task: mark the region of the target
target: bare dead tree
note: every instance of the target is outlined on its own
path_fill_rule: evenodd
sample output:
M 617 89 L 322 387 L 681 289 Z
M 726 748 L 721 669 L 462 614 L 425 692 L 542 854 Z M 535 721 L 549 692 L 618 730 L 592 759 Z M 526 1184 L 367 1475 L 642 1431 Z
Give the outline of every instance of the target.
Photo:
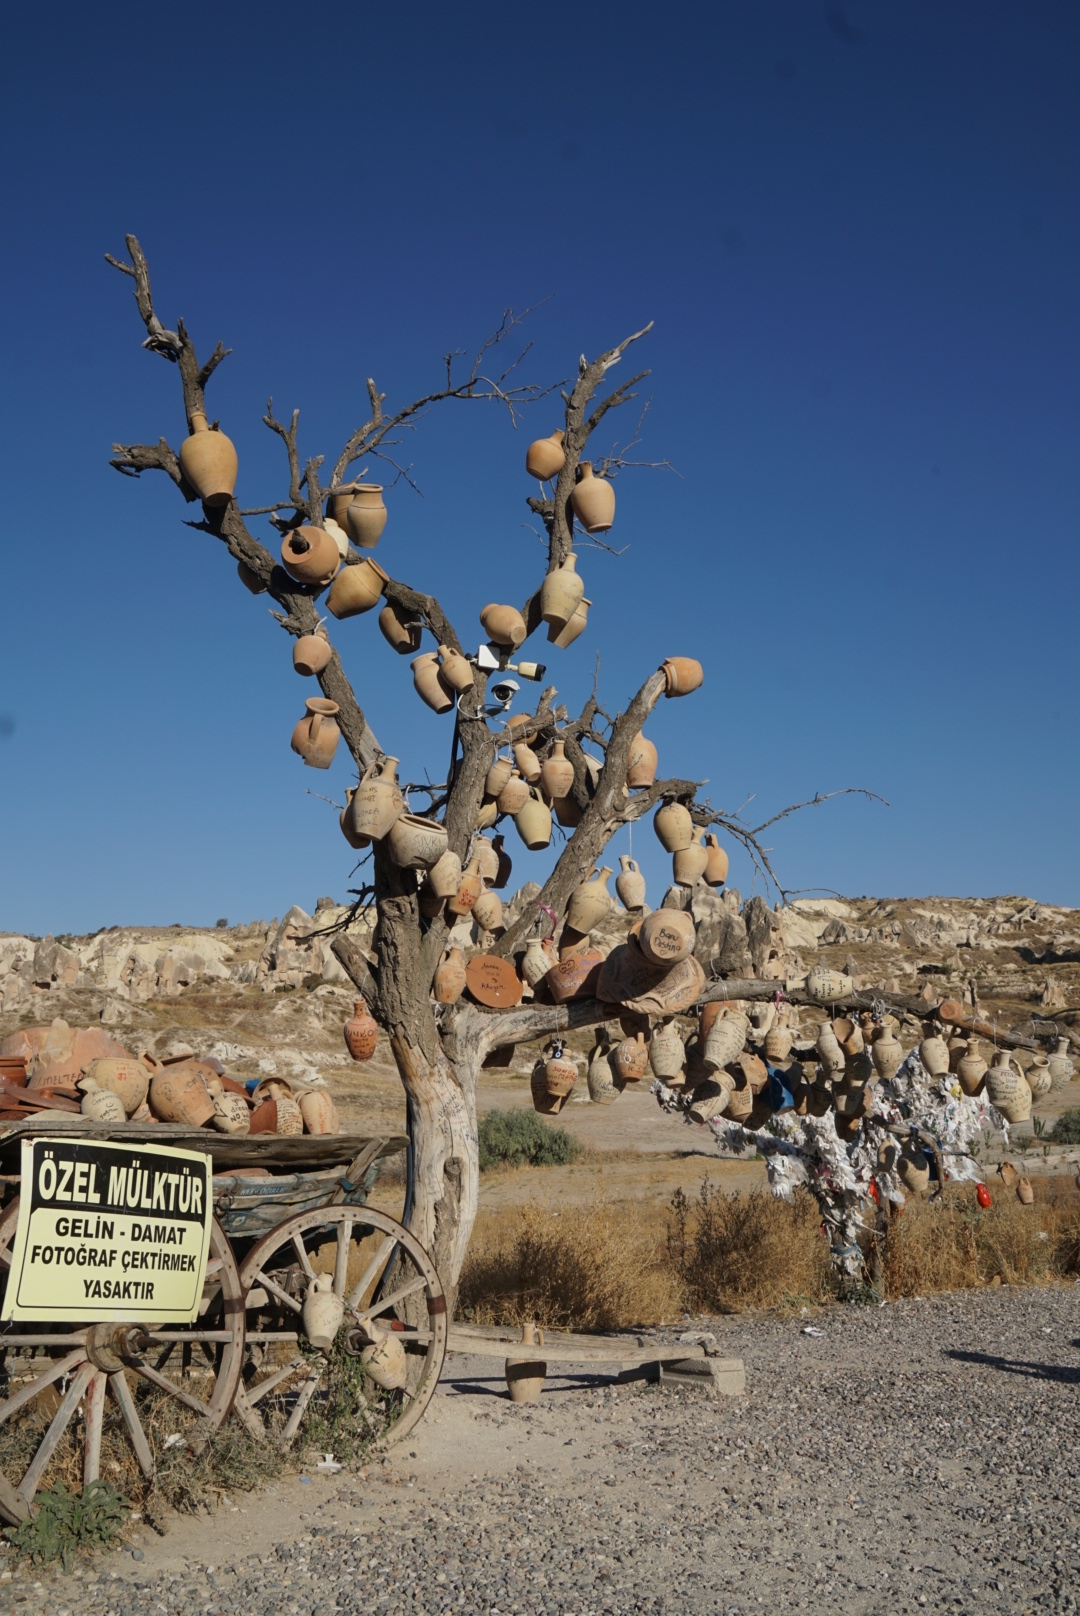
M 376 842 L 357 907 L 374 904 L 377 919 L 370 956 L 347 929 L 338 933 L 333 949 L 387 1035 L 412 1108 L 417 1171 L 412 1230 L 434 1255 L 448 1293 L 454 1295 L 477 1209 L 478 1167 L 476 1088 L 482 1062 L 493 1049 L 601 1021 L 611 1011 L 592 1000 L 559 1008 L 535 1005 L 500 1014 L 462 1000 L 456 1007 L 434 1005 L 431 986 L 452 925 L 444 911 L 429 919 L 420 914 L 417 876 L 393 863 L 384 842 Z M 501 346 L 517 331 L 521 319 L 508 312 L 465 369 L 458 354 L 446 355 L 444 384 L 401 408 L 386 412 L 386 397 L 369 378 L 365 416 L 335 458 L 327 485 L 319 480 L 325 457 L 300 455 L 298 410 L 285 425 L 268 405 L 263 424 L 283 441 L 289 478 L 285 498 L 255 507 L 205 504 L 193 526 L 221 540 L 251 585 L 264 587 L 280 610 L 274 616 L 293 637 L 315 632 L 317 588 L 297 584 L 248 528 L 245 517 L 265 513 L 281 532 L 301 523 L 324 526 L 327 501 L 360 461 L 393 458 L 392 450 L 428 411 L 447 401 L 494 403 L 516 421 L 521 407 L 553 391 L 515 378 L 523 353 L 500 369 Z M 700 826 L 717 825 L 735 836 L 769 877 L 772 866 L 753 826 L 696 800 L 697 782 L 672 778 L 629 792 L 626 783 L 632 744 L 665 689 L 664 674 L 650 673 L 623 711 L 608 719 L 593 693 L 576 720 L 554 704 L 554 690 L 542 692 L 530 725 L 540 755 L 561 739 L 575 771 L 572 795 L 581 814 L 538 899 L 561 917 L 574 888 L 588 876 L 614 832 L 666 801 L 685 802 Z M 549 572 L 570 555 L 576 528 L 571 498 L 586 445 L 610 412 L 629 402 L 649 372 L 642 370 L 603 394 L 607 374 L 651 328 L 648 324 L 591 361 L 582 356 L 573 388 L 562 391 L 565 462 L 550 493 L 527 500 L 544 525 Z M 473 686 L 460 697 L 454 741 L 442 785 L 420 788 L 432 796 L 430 814 L 442 817 L 450 848 L 465 862 L 477 828 L 488 770 L 506 739 L 504 726 L 485 717 L 487 677 L 477 666 Z M 183 321 L 166 330 L 154 310 L 148 266 L 137 238 L 126 237 L 130 261 L 107 260 L 132 280 L 147 347 L 178 367 L 189 432 L 196 416 L 206 417 L 206 385 L 229 351 L 219 343 L 202 365 Z M 323 694 L 338 706 L 341 734 L 360 771 L 383 755 L 336 651 L 318 678 Z M 116 444 L 112 464 L 125 476 L 161 470 L 190 504 L 198 497 L 185 480 L 177 452 L 161 437 L 156 444 Z M 430 630 L 437 644 L 461 651 L 461 640 L 435 597 L 391 578 L 383 586 L 385 600 Z M 490 951 L 507 958 L 520 948 L 537 916 L 535 909 L 519 917 Z M 541 624 L 539 590 L 521 607 L 530 634 Z M 614 452 L 602 462 L 611 472 L 634 463 Z M 600 755 L 589 769 L 583 742 Z M 346 565 L 363 559 L 351 550 Z

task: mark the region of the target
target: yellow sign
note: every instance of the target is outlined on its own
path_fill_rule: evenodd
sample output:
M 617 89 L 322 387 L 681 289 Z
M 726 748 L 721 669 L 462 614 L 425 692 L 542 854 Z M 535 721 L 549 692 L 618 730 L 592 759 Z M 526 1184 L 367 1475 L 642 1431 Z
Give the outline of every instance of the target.
M 1 1318 L 38 1321 L 142 1323 L 189 1322 L 197 1318 L 205 1277 L 212 1211 L 211 1158 L 200 1153 L 154 1145 L 127 1146 L 78 1140 L 36 1138 L 22 1142 L 21 1194 L 13 1253 Z

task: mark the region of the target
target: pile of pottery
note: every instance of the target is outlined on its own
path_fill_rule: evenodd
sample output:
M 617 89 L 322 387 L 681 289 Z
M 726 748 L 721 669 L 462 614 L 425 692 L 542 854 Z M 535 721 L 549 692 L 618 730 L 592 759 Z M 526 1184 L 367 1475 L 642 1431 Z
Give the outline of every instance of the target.
M 251 1089 L 229 1077 L 217 1059 L 184 1054 L 159 1062 L 147 1052 L 137 1057 L 96 1029 L 73 1029 L 60 1019 L 46 1027 L 27 1028 L 0 1041 L 0 1073 L 5 1089 L 4 1100 L 10 1110 L 54 1109 L 83 1114 L 90 1122 L 108 1124 L 161 1122 L 212 1128 L 226 1134 L 268 1133 L 291 1134 L 340 1132 L 335 1105 L 326 1089 L 306 1089 L 297 1094 L 284 1078 L 267 1078 Z M 14 1068 L 23 1066 L 22 1084 Z M 15 1088 L 9 1104 L 7 1090 Z

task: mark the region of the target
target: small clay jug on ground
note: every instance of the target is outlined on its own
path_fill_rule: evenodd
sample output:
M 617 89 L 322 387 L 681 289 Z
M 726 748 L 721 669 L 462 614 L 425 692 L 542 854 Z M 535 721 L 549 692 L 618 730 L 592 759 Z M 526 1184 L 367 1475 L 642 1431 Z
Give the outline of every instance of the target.
M 701 840 L 700 831 L 687 848 L 676 851 L 672 856 L 673 870 L 673 878 L 676 884 L 692 887 L 703 875 L 708 864 L 709 855 Z
M 656 746 L 641 731 L 631 743 L 626 784 L 630 789 L 640 789 L 649 787 L 654 783 L 658 765 L 658 754 Z
M 616 501 L 615 491 L 610 481 L 594 476 L 591 462 L 581 461 L 578 470 L 578 479 L 571 493 L 570 501 L 575 517 L 588 534 L 607 532 L 613 524 Z
M 550 844 L 552 832 L 552 820 L 551 811 L 541 799 L 536 789 L 533 787 L 528 801 L 514 818 L 514 824 L 527 848 L 534 851 L 545 848 Z
M 666 683 L 665 696 L 670 697 L 683 696 L 699 688 L 703 682 L 703 666 L 695 659 L 683 657 L 673 657 L 665 660 L 661 667 Z
M 295 580 L 304 585 L 321 587 L 332 581 L 340 565 L 340 556 L 333 536 L 323 528 L 310 525 L 301 525 L 286 534 L 281 547 L 281 560 L 284 570 Z
M 339 620 L 361 614 L 373 608 L 381 598 L 383 586 L 388 582 L 388 574 L 370 558 L 365 558 L 358 563 L 342 566 L 335 578 L 326 600 L 327 609 Z
M 654 828 L 662 846 L 671 854 L 689 847 L 694 837 L 694 825 L 689 811 L 682 803 L 674 802 L 663 805 L 658 811 L 653 820 Z
M 991 1103 L 1011 1125 L 1025 1121 L 1030 1117 L 1032 1100 L 1031 1089 L 1012 1063 L 1007 1051 L 999 1049 L 985 1077 L 986 1093 Z
M 332 658 L 333 649 L 323 632 L 298 637 L 293 649 L 293 659 L 294 669 L 303 676 L 307 677 L 316 675 L 326 667 Z
M 685 911 L 662 908 L 651 912 L 641 923 L 637 936 L 639 946 L 646 959 L 656 965 L 671 966 L 686 958 L 693 950 L 696 938 L 696 933 L 692 915 Z
M 415 658 L 411 664 L 415 689 L 424 703 L 437 713 L 444 713 L 453 709 L 455 704 L 454 694 L 447 690 L 440 677 L 438 654 L 434 652 L 426 652 Z
M 528 475 L 541 481 L 547 481 L 557 477 L 565 464 L 565 451 L 563 447 L 564 430 L 558 429 L 548 437 L 536 440 L 530 444 L 526 454 L 526 470 Z
M 365 1062 L 371 1059 L 375 1052 L 377 1040 L 378 1025 L 367 1009 L 365 1000 L 361 997 L 354 1001 L 353 1016 L 344 1024 L 343 1032 L 348 1052 L 354 1061 Z
M 527 635 L 527 627 L 521 613 L 515 607 L 493 603 L 486 606 L 480 614 L 480 621 L 490 639 L 496 644 L 514 650 L 523 642 Z
M 561 629 L 573 615 L 584 594 L 584 582 L 576 570 L 576 554 L 570 553 L 562 564 L 548 572 L 541 587 L 540 598 L 541 618 L 547 624 Z
M 321 769 L 328 769 L 333 760 L 340 737 L 340 729 L 334 720 L 339 711 L 337 704 L 323 697 L 306 699 L 305 705 L 309 714 L 295 726 L 291 740 L 291 749 L 300 755 L 305 765 Z
M 447 832 L 444 825 L 436 821 L 407 813 L 402 813 L 396 819 L 387 834 L 387 845 L 394 863 L 403 868 L 424 871 L 435 867 L 447 849 Z
M 628 855 L 620 855 L 621 874 L 616 878 L 616 892 L 621 902 L 627 910 L 637 910 L 644 906 L 646 894 L 646 882 L 636 862 Z
M 399 655 L 408 655 L 417 652 L 422 642 L 422 624 L 396 603 L 389 603 L 379 612 L 378 625 L 384 638 Z
M 446 1004 L 456 1004 L 465 988 L 466 972 L 461 948 L 456 946 L 445 952 L 434 976 L 434 997 L 437 1003 Z
M 707 885 L 714 888 L 722 886 L 726 882 L 729 866 L 728 853 L 721 847 L 715 834 L 709 832 L 704 839 L 708 857 L 703 879 Z
M 377 545 L 387 522 L 387 513 L 381 485 L 357 484 L 345 513 L 345 525 L 353 543 L 362 548 L 372 548 Z
M 544 761 L 541 767 L 541 787 L 549 798 L 556 799 L 566 796 L 573 786 L 574 780 L 574 765 L 565 757 L 565 743 L 560 739 L 556 739 L 553 744 L 551 753 Z
M 588 933 L 606 917 L 613 907 L 613 900 L 608 888 L 608 883 L 613 872 L 610 867 L 604 866 L 588 880 L 578 885 L 571 894 L 566 915 L 567 923 L 571 928 L 583 934 Z
M 1034 1194 L 1032 1184 L 1027 1176 L 1022 1175 L 1017 1179 L 1016 1190 L 1017 1197 L 1022 1205 L 1029 1206 L 1034 1205 Z
M 547 1364 L 541 1361 L 516 1359 L 509 1357 L 505 1360 L 504 1373 L 511 1402 L 526 1404 L 535 1404 L 539 1402 L 546 1374 Z M 544 1345 L 543 1330 L 538 1331 L 530 1321 L 524 1325 L 522 1332 L 522 1344 L 527 1346 Z
M 337 1135 L 340 1131 L 340 1122 L 334 1101 L 327 1089 L 311 1089 L 303 1092 L 300 1097 L 299 1104 L 306 1133 L 313 1135 Z
M 181 472 L 202 502 L 209 506 L 220 507 L 228 504 L 234 493 L 238 467 L 237 452 L 231 440 L 222 432 L 211 429 L 205 414 L 196 412 L 191 415 L 191 435 L 181 443 L 178 453 Z
M 345 1309 L 343 1299 L 334 1292 L 332 1273 L 318 1273 L 310 1281 L 301 1314 L 304 1333 L 312 1346 L 325 1353 L 330 1353 L 343 1319 Z
M 404 800 L 396 779 L 399 759 L 385 755 L 379 762 L 368 767 L 353 795 L 349 810 L 351 827 L 356 834 L 378 841 L 386 836 L 404 809 Z

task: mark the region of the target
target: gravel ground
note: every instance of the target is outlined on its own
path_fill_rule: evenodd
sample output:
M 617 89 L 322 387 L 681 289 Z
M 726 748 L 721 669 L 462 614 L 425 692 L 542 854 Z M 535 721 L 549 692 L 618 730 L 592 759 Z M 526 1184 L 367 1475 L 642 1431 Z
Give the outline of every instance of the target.
M 584 1373 L 550 1381 L 537 1409 L 508 1404 L 496 1362 L 451 1358 L 439 1395 L 408 1449 L 361 1476 L 296 1478 L 263 1496 L 227 1501 L 214 1520 L 178 1522 L 162 1541 L 146 1533 L 135 1553 L 110 1556 L 79 1577 L 2 1575 L 0 1613 L 41 1609 L 62 1616 L 240 1612 L 324 1616 L 339 1611 L 387 1616 L 448 1611 L 506 1616 L 658 1612 L 736 1616 L 762 1608 L 837 1613 L 1076 1611 L 1080 1585 L 1080 1534 L 1075 1511 L 1080 1363 L 1080 1290 L 995 1290 L 775 1320 L 740 1317 L 710 1321 L 722 1353 L 746 1359 L 748 1395 L 715 1404 L 699 1391 L 619 1384 Z

